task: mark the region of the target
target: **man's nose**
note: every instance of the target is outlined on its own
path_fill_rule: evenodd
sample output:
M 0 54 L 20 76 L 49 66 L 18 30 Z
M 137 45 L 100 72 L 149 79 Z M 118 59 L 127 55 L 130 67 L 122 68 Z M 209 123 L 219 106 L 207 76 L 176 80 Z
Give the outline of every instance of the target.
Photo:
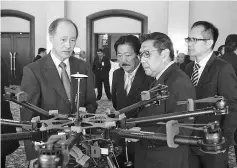
M 141 63 L 144 63 L 145 61 L 144 57 L 141 57 L 140 60 Z
M 65 42 L 65 46 L 66 48 L 70 48 L 71 47 L 70 42 L 69 40 Z

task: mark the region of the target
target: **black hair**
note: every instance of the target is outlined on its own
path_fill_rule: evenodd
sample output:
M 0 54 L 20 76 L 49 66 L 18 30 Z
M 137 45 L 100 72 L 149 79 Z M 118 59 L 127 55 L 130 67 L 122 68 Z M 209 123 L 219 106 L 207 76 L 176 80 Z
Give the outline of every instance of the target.
M 38 50 L 38 54 L 42 53 L 40 52 L 45 52 L 47 50 L 44 48 L 39 48 Z
M 170 56 L 171 60 L 174 60 L 174 53 L 173 44 L 171 40 L 166 34 L 158 32 L 152 32 L 154 33 L 143 35 L 141 38 L 141 42 L 143 42 L 149 40 L 154 40 L 154 42 L 153 46 L 157 48 L 159 53 L 161 53 L 163 50 L 168 49 L 169 49 L 170 53 Z
M 70 23 L 75 27 L 76 31 L 76 39 L 78 36 L 78 29 L 75 23 L 71 20 L 67 18 L 59 18 L 55 20 L 50 24 L 48 31 L 49 35 L 52 35 L 50 36 L 54 35 L 55 32 L 60 22 L 66 22 Z
M 227 36 L 225 43 L 225 53 L 235 52 L 233 51 L 237 50 L 237 34 L 231 34 Z
M 198 26 L 202 26 L 204 28 L 204 32 L 203 30 L 202 34 L 204 38 L 209 38 L 213 40 L 213 44 L 211 48 L 213 49 L 215 45 L 219 35 L 219 31 L 218 30 L 212 23 L 205 21 L 198 21 L 193 24 L 191 29 Z
M 136 36 L 132 35 L 128 35 L 126 36 L 122 36 L 115 42 L 114 47 L 114 48 L 117 54 L 117 48 L 119 45 L 126 44 L 130 45 L 133 49 L 136 54 L 138 55 L 140 50 L 141 44 L 139 40 Z

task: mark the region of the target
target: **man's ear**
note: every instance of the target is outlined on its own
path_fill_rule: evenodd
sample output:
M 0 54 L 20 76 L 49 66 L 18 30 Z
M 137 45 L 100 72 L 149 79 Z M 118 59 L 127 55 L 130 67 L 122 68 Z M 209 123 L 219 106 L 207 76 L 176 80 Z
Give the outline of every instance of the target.
M 165 58 L 169 57 L 170 53 L 170 50 L 168 49 L 164 49 L 163 51 L 162 49 L 161 55 L 164 59 Z
M 52 44 L 53 38 L 53 36 L 51 35 L 49 35 L 49 40 Z
M 212 46 L 214 42 L 211 38 L 209 41 L 208 39 L 206 43 L 209 49 L 210 47 L 211 49 L 211 45 Z

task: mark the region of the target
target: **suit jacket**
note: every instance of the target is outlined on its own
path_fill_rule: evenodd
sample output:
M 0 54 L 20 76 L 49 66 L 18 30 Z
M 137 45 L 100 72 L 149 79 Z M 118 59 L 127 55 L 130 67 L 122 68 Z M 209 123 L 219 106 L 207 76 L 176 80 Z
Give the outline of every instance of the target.
M 3 96 L 5 93 L 4 87 L 7 86 L 7 87 L 9 86 L 8 79 L 7 67 L 6 66 L 3 59 L 1 57 L 1 118 L 4 119 L 8 119 L 13 120 L 13 118 L 12 114 L 10 110 L 10 104 L 8 101 L 4 101 Z M 19 146 L 19 145 L 18 141 L 10 141 L 8 142 L 4 141 L 6 142 L 1 142 L 1 156 L 8 155 L 15 151 Z M 3 125 L 1 125 L 1 134 L 12 133 L 16 133 L 16 128 L 11 126 Z
M 28 96 L 28 102 L 33 104 L 47 111 L 52 110 L 57 110 L 61 114 L 67 114 L 76 112 L 76 105 L 73 103 L 71 104 L 68 99 L 62 82 L 59 75 L 55 65 L 50 54 L 39 60 L 28 65 L 23 69 L 23 78 L 21 84 L 21 90 L 26 92 Z M 82 79 L 80 82 L 80 94 L 79 98 L 80 102 L 80 107 L 85 107 L 89 113 L 95 113 L 97 106 L 95 93 L 93 85 L 92 77 L 92 71 L 90 65 L 87 63 L 74 57 L 70 57 L 69 59 L 71 74 L 75 74 L 78 72 L 81 74 L 89 75 L 87 79 Z M 34 159 L 38 155 L 34 152 L 32 144 L 28 140 L 25 144 L 26 155 L 28 160 Z M 34 113 L 27 109 L 23 108 L 21 112 L 21 120 L 25 121 L 29 121 L 33 116 L 39 116 L 39 114 Z M 72 99 L 74 102 L 77 91 L 77 80 L 72 78 L 71 77 Z M 42 115 L 40 119 L 45 119 Z
M 113 75 L 112 86 L 112 99 L 113 107 L 117 110 L 119 110 L 123 108 L 136 103 L 141 100 L 141 91 L 143 91 L 148 90 L 151 83 L 154 79 L 146 75 L 142 66 L 141 64 L 139 68 L 138 68 L 133 81 L 129 94 L 127 95 L 126 91 L 124 89 L 124 75 L 125 73 L 123 69 L 121 68 L 118 69 L 114 71 Z M 129 118 L 133 118 L 137 117 L 137 109 L 126 114 L 127 117 Z
M 201 116 L 195 117 L 195 123 L 204 124 L 211 122 L 218 121 L 222 129 L 224 135 L 227 141 L 226 145 L 230 145 L 232 141 L 233 137 L 233 132 L 237 126 L 236 127 L 237 119 L 237 79 L 233 67 L 228 63 L 222 59 L 217 57 L 216 55 L 212 54 L 203 71 L 196 87 L 195 87 L 197 99 L 200 99 L 215 96 L 215 95 L 222 96 L 227 100 L 227 104 L 229 107 L 229 115 L 219 115 Z M 186 72 L 190 78 L 193 70 L 194 62 L 187 65 Z M 211 106 L 210 104 L 202 103 L 196 104 L 196 108 L 202 108 Z M 194 131 L 193 134 L 198 136 L 202 136 L 201 131 Z
M 102 60 L 100 61 L 98 56 L 96 57 L 95 58 L 95 59 L 93 63 L 93 72 L 95 73 L 96 77 L 102 78 L 107 77 L 109 77 L 109 72 L 111 68 L 111 65 L 110 60 L 107 56 L 103 56 Z
M 40 55 L 38 55 L 33 59 L 33 63 L 34 62 L 42 58 Z
M 229 52 L 231 53 L 226 53 L 219 58 L 221 58 L 230 63 L 230 65 L 231 63 L 233 67 L 235 71 L 235 72 L 237 76 L 237 54 L 233 53 L 235 52 Z
M 154 105 L 147 107 L 146 107 L 140 112 L 139 113 L 138 117 L 143 117 L 163 114 L 172 113 L 176 112 L 187 111 L 187 105 L 177 105 L 177 101 L 183 101 L 189 99 L 194 99 L 196 98 L 195 94 L 195 90 L 191 81 L 188 77 L 177 65 L 178 64 L 173 63 L 170 67 L 168 67 L 158 80 L 157 79 L 154 85 L 161 84 L 166 85 L 168 86 L 169 98 L 165 100 L 160 101 L 160 105 Z M 142 130 L 147 131 L 161 133 L 166 133 L 165 125 L 158 125 L 155 123 L 148 123 L 146 124 L 140 124 L 137 126 L 142 127 Z M 146 140 L 142 140 L 140 143 L 159 146 L 165 146 L 168 144 L 165 142 L 157 142 Z M 191 133 L 190 129 L 188 129 L 180 128 L 180 134 L 185 135 L 190 135 Z M 179 123 L 194 123 L 192 122 L 194 121 L 189 118 L 185 118 L 187 119 L 181 119 L 180 118 Z

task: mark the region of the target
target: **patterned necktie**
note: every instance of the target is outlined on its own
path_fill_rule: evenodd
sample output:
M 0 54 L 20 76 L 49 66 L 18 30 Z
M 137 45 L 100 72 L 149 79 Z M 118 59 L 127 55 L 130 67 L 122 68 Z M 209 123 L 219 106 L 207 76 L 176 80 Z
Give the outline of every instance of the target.
M 63 83 L 67 96 L 70 102 L 71 102 L 71 87 L 69 77 L 66 71 L 66 64 L 63 62 L 62 61 L 59 65 L 59 66 L 62 70 L 61 75 L 61 79 Z
M 129 92 L 131 87 L 132 82 L 134 75 L 132 74 L 128 74 L 125 82 L 124 88 L 127 94 L 127 96 Z
M 193 68 L 193 72 L 191 78 L 192 84 L 193 82 L 194 87 L 196 87 L 198 83 L 198 71 L 200 67 L 201 66 L 197 63 L 196 63 Z

